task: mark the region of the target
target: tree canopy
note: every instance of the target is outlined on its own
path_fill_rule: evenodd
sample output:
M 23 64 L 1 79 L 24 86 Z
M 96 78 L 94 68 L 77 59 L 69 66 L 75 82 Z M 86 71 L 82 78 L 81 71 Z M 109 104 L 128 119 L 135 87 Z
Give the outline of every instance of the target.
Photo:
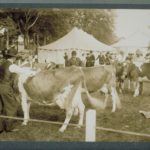
M 114 27 L 115 11 L 110 9 L 57 9 L 59 8 L 39 9 L 36 8 L 32 9 L 25 9 L 17 8 L 9 9 L 11 8 L 7 9 L 1 9 L 0 12 L 0 26 L 2 25 L 8 27 L 9 31 L 13 34 L 23 34 L 25 39 L 25 45 L 28 46 L 30 40 L 35 40 L 35 35 L 39 35 L 39 41 L 40 45 L 43 45 L 53 41 L 63 36 L 68 32 L 74 27 L 82 28 L 82 29 L 90 34 L 91 34 L 97 39 L 107 44 L 111 44 L 112 43 L 116 40 L 116 36 L 114 34 Z

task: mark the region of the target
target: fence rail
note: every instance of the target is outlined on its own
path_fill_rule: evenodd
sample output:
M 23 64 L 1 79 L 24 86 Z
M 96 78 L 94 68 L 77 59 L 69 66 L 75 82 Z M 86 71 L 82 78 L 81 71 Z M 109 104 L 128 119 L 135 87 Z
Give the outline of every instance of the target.
M 122 134 L 125 134 L 137 136 L 148 137 L 150 138 L 150 134 L 142 133 L 135 132 L 129 131 L 120 130 L 109 128 L 102 127 L 98 126 L 97 127 L 96 125 L 95 130 L 98 130 L 110 132 Z M 58 125 L 62 125 L 63 123 L 64 122 L 49 121 L 43 120 L 33 119 L 29 119 L 30 122 L 45 123 Z M 0 115 L 0 118 L 12 119 L 17 120 L 23 121 L 24 119 L 20 117 L 16 117 L 8 116 Z M 78 124 L 70 123 L 69 122 L 69 126 L 71 126 L 76 127 L 77 125 Z M 86 128 L 86 125 L 83 125 L 84 128 Z

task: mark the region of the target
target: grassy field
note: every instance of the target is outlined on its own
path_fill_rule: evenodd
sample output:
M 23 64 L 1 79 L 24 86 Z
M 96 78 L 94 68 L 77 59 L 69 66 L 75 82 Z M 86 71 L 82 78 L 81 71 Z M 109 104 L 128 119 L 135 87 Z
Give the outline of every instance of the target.
M 97 112 L 97 126 L 99 126 L 107 128 L 111 128 L 121 130 L 137 132 L 150 134 L 150 120 L 145 118 L 144 116 L 139 113 L 139 109 L 140 110 L 150 111 L 150 96 L 145 95 L 134 98 L 133 97 L 131 92 L 125 92 L 125 94 L 119 94 L 122 104 L 122 109 L 115 112 L 116 113 L 111 113 L 111 102 L 110 98 L 106 110 Z M 0 140 L 3 141 L 68 141 L 85 141 L 85 128 L 78 129 L 74 127 L 69 126 L 67 130 L 63 133 L 58 132 L 60 125 L 56 125 L 44 123 L 39 123 L 31 122 L 26 126 L 21 126 L 21 121 L 16 121 L 16 127 L 20 130 L 16 132 L 6 133 L 5 132 L 0 134 Z M 54 121 L 63 122 L 65 118 L 65 112 L 56 107 L 51 108 L 47 107 L 39 106 L 32 104 L 30 114 L 32 119 L 36 119 L 49 120 Z M 105 131 L 97 130 L 96 135 L 96 141 L 131 141 L 129 142 L 138 141 L 150 141 L 150 138 L 116 133 Z M 77 123 L 78 116 L 73 116 L 71 123 Z M 97 97 L 103 97 L 98 93 L 92 94 Z M 19 115 L 21 118 L 23 114 L 20 108 Z

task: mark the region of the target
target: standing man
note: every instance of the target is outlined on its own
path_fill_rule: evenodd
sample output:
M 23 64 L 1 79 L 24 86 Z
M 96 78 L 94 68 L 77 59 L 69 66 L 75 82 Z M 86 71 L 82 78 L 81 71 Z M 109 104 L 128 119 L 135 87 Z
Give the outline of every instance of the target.
M 95 64 L 95 57 L 92 51 L 90 51 L 90 67 L 93 67 Z
M 95 57 L 92 51 L 90 51 L 90 58 L 89 56 L 90 63 L 90 67 L 93 67 L 95 63 Z
M 86 67 L 90 67 L 90 55 L 91 54 L 87 53 L 86 60 Z
M 19 104 L 15 97 L 13 88 L 14 74 L 10 72 L 9 67 L 12 65 L 16 58 L 17 51 L 14 49 L 10 50 L 9 50 L 4 53 L 4 57 L 5 59 L 0 66 L 0 115 L 13 116 L 13 117 L 16 116 Z M 0 118 L 0 132 L 7 131 L 5 132 L 17 131 L 14 128 L 14 120 L 10 119 Z
M 77 55 L 76 52 L 77 51 L 72 51 L 71 55 L 72 55 L 70 59 L 68 61 L 68 66 L 82 66 L 82 62 L 79 57 L 75 56 Z
M 66 52 L 65 51 L 64 57 L 65 63 L 65 67 L 68 66 L 68 56 Z
M 110 65 L 111 63 L 111 56 L 109 52 L 107 52 L 105 56 L 106 60 L 105 58 L 106 63 L 105 61 L 106 65 Z
M 102 65 L 104 65 L 105 61 L 105 57 L 102 53 L 101 51 L 100 53 L 96 59 L 97 60 L 98 59 L 99 60 L 99 64 Z
M 86 64 L 86 58 L 84 53 L 82 53 L 81 58 L 83 68 Z

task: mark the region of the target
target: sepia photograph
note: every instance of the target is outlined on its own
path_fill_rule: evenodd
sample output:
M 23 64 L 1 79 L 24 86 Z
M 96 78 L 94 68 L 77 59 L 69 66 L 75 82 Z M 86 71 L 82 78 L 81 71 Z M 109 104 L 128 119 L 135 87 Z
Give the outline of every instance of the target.
M 150 9 L 129 9 L 75 8 L 0 8 L 0 141 L 23 141 L 76 142 L 150 142 L 150 106 L 149 104 L 150 98 Z

